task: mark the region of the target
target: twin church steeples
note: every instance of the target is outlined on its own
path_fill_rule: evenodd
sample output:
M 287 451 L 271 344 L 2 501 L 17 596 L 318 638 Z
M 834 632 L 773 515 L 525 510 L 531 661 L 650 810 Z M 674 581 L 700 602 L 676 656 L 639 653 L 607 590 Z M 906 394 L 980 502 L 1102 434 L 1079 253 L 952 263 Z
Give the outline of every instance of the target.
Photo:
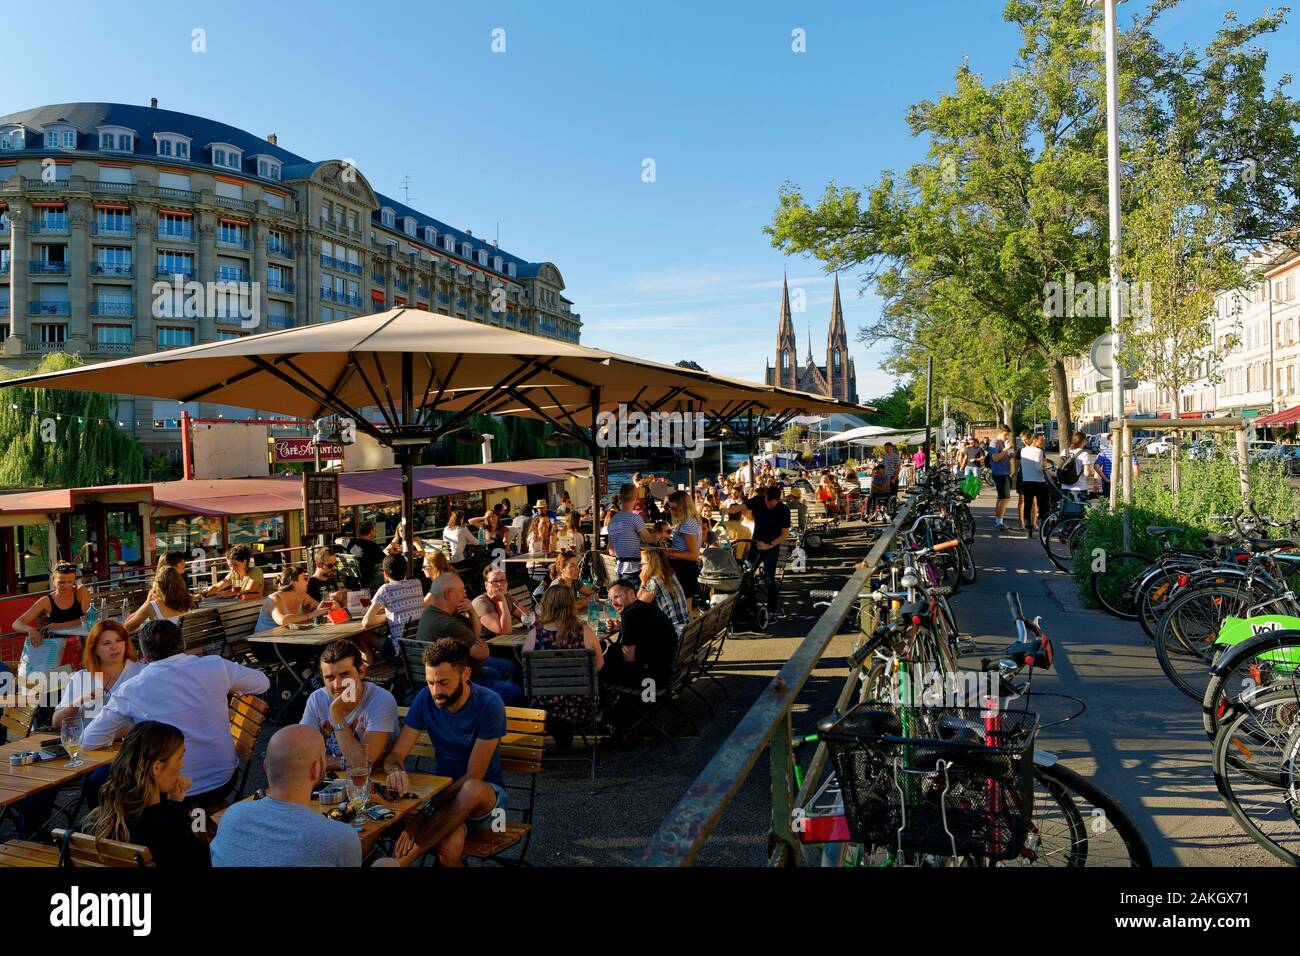
M 825 366 L 816 365 L 812 354 L 811 329 L 808 330 L 808 354 L 804 366 L 797 363 L 797 345 L 789 298 L 788 279 L 783 279 L 783 283 L 778 330 L 775 369 L 769 365 L 766 374 L 766 384 L 825 395 L 852 402 L 857 402 L 856 375 L 853 362 L 848 353 L 847 331 L 843 318 L 837 274 L 834 281 L 831 321 L 828 332 L 826 362 Z

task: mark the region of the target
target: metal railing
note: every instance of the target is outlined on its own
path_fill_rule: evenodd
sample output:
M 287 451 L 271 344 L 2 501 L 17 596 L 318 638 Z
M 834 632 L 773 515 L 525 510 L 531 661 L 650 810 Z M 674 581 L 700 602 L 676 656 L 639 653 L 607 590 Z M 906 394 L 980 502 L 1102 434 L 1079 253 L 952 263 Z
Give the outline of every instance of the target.
M 794 794 L 792 708 L 844 621 L 912 511 L 910 497 L 870 549 L 863 566 L 850 577 L 834 600 L 706 766 L 681 797 L 637 859 L 638 866 L 687 866 L 693 863 L 754 768 L 764 748 L 769 749 L 772 801 L 770 830 L 775 848 L 769 855 L 769 865 L 781 864 L 792 854 L 797 858 L 798 840 L 793 831 L 793 812 L 800 799 L 805 801 L 827 758 L 824 744 L 818 745 L 805 779 L 804 793 Z M 851 671 L 836 707 L 843 708 L 857 684 L 857 675 Z

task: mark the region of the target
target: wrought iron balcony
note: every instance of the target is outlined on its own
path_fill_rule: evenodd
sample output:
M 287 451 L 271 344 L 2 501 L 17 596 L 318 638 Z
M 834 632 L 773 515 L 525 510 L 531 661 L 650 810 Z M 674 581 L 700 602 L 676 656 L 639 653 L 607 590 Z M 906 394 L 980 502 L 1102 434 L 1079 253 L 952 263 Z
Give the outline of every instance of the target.
M 133 276 L 134 272 L 133 264 L 129 263 L 94 263 L 91 267 L 92 274 L 107 276 L 119 276 L 128 277 Z
M 129 221 L 123 224 L 113 224 L 96 222 L 92 227 L 92 234 L 97 236 L 121 238 L 132 238 L 134 234 L 133 224 Z
M 29 260 L 29 273 L 33 275 L 67 275 L 69 272 L 69 262 L 63 261 Z
M 69 316 L 70 312 L 70 306 L 68 301 L 35 301 L 28 303 L 28 315 L 37 315 Z
M 130 301 L 105 300 L 89 303 L 89 315 L 97 317 L 130 317 L 134 315 L 134 304 Z

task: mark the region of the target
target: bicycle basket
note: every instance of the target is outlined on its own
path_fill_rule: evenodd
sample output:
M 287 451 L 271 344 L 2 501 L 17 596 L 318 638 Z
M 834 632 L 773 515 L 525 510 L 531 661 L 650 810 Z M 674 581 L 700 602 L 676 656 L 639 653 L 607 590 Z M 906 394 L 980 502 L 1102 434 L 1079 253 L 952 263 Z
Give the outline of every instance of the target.
M 926 853 L 1004 860 L 1017 857 L 1028 835 L 1033 806 L 1033 746 L 1038 724 L 1036 713 L 1000 710 L 989 714 L 978 708 L 935 707 L 925 708 L 866 702 L 859 704 L 822 734 L 840 782 L 849 828 L 854 841 L 870 846 L 898 849 L 902 853 Z
M 963 495 L 968 501 L 972 501 L 977 498 L 983 486 L 983 482 L 977 475 L 967 475 L 961 482 L 959 487 Z

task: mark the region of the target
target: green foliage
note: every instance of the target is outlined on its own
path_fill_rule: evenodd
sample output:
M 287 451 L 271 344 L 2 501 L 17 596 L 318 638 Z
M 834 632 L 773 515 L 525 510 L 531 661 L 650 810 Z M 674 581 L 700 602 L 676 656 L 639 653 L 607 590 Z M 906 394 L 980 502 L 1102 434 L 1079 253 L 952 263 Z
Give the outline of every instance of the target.
M 1200 549 L 1207 533 L 1224 531 L 1221 525 L 1208 519 L 1211 514 L 1232 514 L 1243 509 L 1237 464 L 1225 458 L 1185 463 L 1177 505 L 1163 473 L 1145 473 L 1136 477 L 1130 519 L 1130 550 L 1155 558 L 1161 551 L 1160 540 L 1146 533 L 1147 526 L 1183 527 L 1187 531 L 1172 542 L 1176 547 Z M 1124 551 L 1122 518 L 1119 512 L 1112 513 L 1106 505 L 1090 509 L 1083 537 L 1074 554 L 1073 573 L 1084 600 L 1091 602 L 1089 583 L 1095 553 L 1117 554 Z M 1300 500 L 1290 485 L 1285 467 L 1275 462 L 1262 462 L 1250 465 L 1251 497 L 1259 513 L 1283 521 L 1300 516 Z
M 0 487 L 72 487 L 135 482 L 144 480 L 144 459 L 141 445 L 115 425 L 117 401 L 106 394 L 27 388 L 4 388 L 0 390 Z M 83 364 L 77 355 L 51 352 L 32 373 L 59 371 Z
M 928 141 L 928 158 L 902 172 L 885 170 L 865 189 L 831 183 L 814 199 L 795 184 L 785 184 L 766 232 L 783 252 L 813 255 L 831 268 L 858 268 L 885 304 L 879 322 L 859 333 L 862 341 L 889 340 L 891 370 L 913 376 L 933 354 L 937 394 L 982 419 L 990 406 L 1040 397 L 1050 386 L 1054 416 L 1065 430 L 1072 419 L 1064 358 L 1082 353 L 1110 323 L 1097 309 L 1049 309 L 1049 285 L 1076 279 L 1098 284 L 1109 275 L 1104 52 L 1095 41 L 1101 13 L 1077 0 L 1008 0 L 1003 17 L 1021 30 L 1021 50 L 1004 79 L 988 82 L 963 64 L 942 96 L 913 104 L 906 119 L 913 134 Z M 1290 75 L 1267 83 L 1268 53 L 1258 41 L 1286 24 L 1286 8 L 1239 24 L 1232 13 L 1205 46 L 1167 49 L 1154 36 L 1155 23 L 1181 0 L 1151 0 L 1122 24 L 1119 51 L 1121 162 L 1140 175 L 1126 184 L 1124 216 L 1151 239 L 1137 250 L 1166 260 L 1133 271 L 1168 272 L 1178 263 L 1171 247 L 1155 238 L 1162 211 L 1143 208 L 1161 199 L 1160 172 L 1144 156 L 1178 160 L 1197 198 L 1176 208 L 1207 211 L 1206 227 L 1170 232 L 1221 243 L 1210 254 L 1300 238 L 1295 170 L 1300 168 L 1300 103 L 1289 95 Z M 1201 290 L 1194 279 L 1172 288 Z
M 872 416 L 874 424 L 899 429 L 924 427 L 924 380 L 909 385 L 900 383 L 887 395 L 867 401 L 866 404 L 879 409 L 878 413 Z
M 779 443 L 779 447 L 783 449 L 792 451 L 798 449 L 807 435 L 807 426 L 793 424 L 786 427 L 782 433 Z
M 585 446 L 578 443 L 567 443 L 558 447 L 547 444 L 546 439 L 554 429 L 548 423 L 514 416 L 498 417 L 487 415 L 474 415 L 468 420 L 466 434 L 474 435 L 489 434 L 493 435 L 492 452 L 494 461 L 512 461 L 566 457 L 588 458 L 589 454 Z M 481 444 L 476 440 L 472 445 L 459 441 L 452 435 L 434 447 L 429 463 L 441 465 L 462 464 L 480 464 L 482 460 Z

